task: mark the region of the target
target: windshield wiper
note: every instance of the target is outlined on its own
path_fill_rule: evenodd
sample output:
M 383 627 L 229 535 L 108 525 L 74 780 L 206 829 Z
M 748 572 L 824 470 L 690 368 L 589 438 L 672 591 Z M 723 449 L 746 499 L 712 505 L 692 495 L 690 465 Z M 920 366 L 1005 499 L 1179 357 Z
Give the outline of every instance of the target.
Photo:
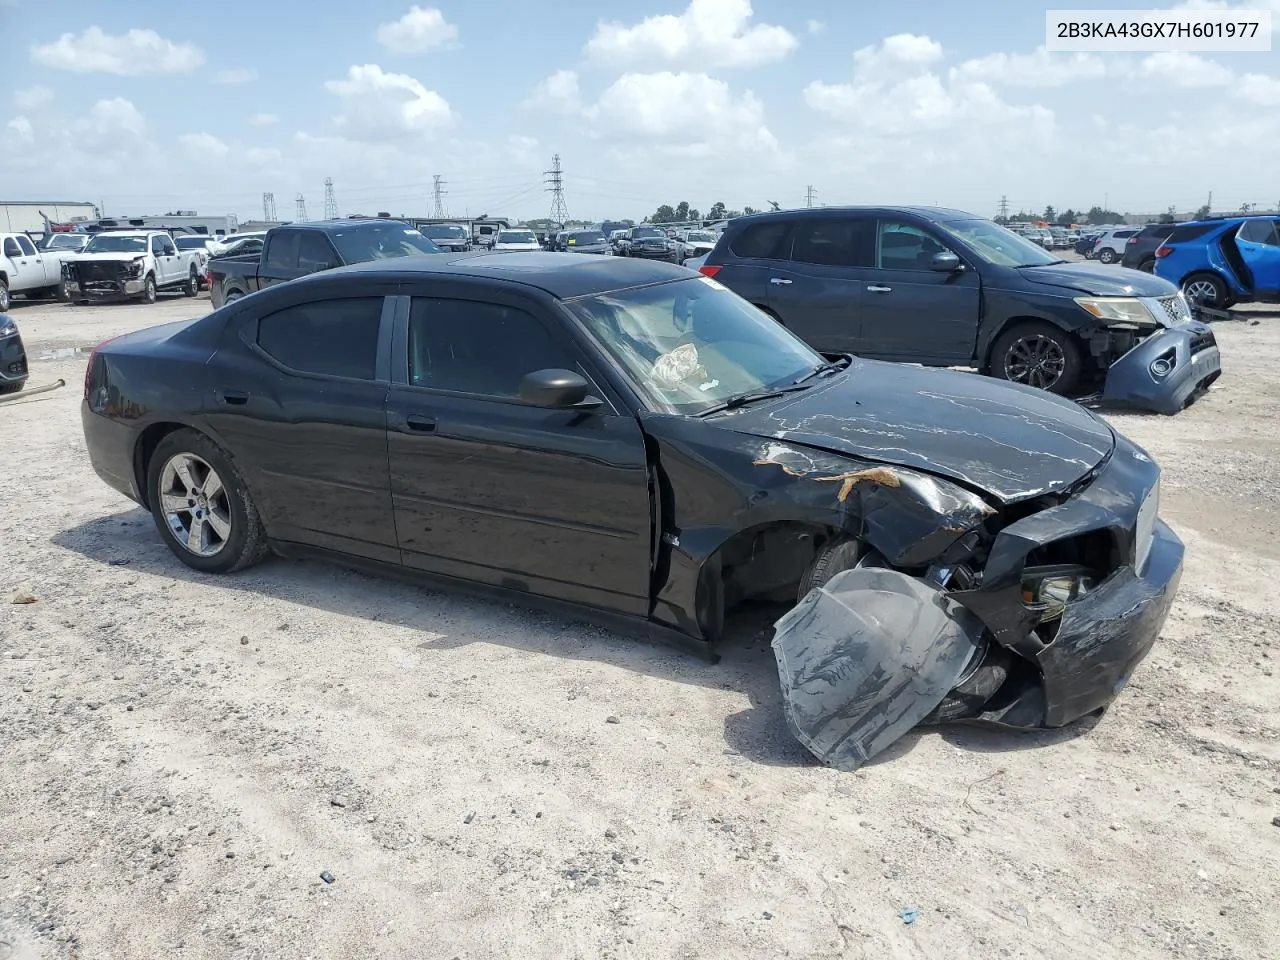
M 848 358 L 844 358 L 836 362 L 825 362 L 816 366 L 815 368 L 798 378 L 793 383 L 798 385 L 818 376 L 838 371 L 845 368 L 849 362 Z
M 743 393 L 706 409 L 698 413 L 697 417 L 703 417 L 716 413 L 741 407 L 753 402 L 775 398 L 793 392 L 797 392 L 809 388 L 812 384 L 804 383 L 797 383 L 792 385 L 765 390 Z

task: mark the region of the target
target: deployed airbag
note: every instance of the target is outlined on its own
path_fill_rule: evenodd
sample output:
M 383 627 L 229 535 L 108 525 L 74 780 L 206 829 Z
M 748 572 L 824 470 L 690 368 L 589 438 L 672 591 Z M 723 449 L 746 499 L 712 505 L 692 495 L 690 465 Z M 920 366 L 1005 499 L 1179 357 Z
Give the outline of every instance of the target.
M 776 622 L 773 648 L 778 665 L 786 720 L 796 738 L 824 763 L 845 771 L 855 770 L 924 719 L 955 686 L 978 651 L 983 629 L 981 622 L 934 586 L 888 568 L 858 568 L 841 572 L 805 596 L 797 606 Z

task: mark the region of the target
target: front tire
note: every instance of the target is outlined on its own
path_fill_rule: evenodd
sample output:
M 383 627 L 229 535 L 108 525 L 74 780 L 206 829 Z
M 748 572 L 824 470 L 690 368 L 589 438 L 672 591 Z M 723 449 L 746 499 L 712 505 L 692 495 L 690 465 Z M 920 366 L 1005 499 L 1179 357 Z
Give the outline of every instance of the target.
M 1047 323 L 1033 322 L 1017 325 L 1004 332 L 993 345 L 988 373 L 995 377 L 1060 394 L 1067 394 L 1074 390 L 1079 381 L 1082 368 L 1082 351 L 1075 337 Z
M 265 531 L 248 490 L 230 457 L 207 437 L 191 429 L 180 429 L 164 437 L 156 448 L 149 463 L 147 481 L 148 498 L 157 528 L 172 552 L 185 564 L 204 573 L 229 573 L 259 563 L 269 551 Z
M 188 297 L 194 298 L 198 295 L 200 287 L 198 273 L 193 267 L 189 273 L 187 281 L 183 288 L 183 293 Z
M 6 312 L 11 308 L 12 302 L 8 284 L 5 279 L 0 278 L 0 313 Z
M 1212 309 L 1226 309 L 1229 301 L 1229 291 L 1220 277 L 1210 273 L 1200 273 L 1192 275 L 1184 280 L 1182 286 L 1183 293 L 1192 304 L 1200 303 Z
M 144 290 L 141 296 L 142 303 L 153 304 L 157 302 L 157 287 L 154 275 L 148 274 L 145 279 L 144 284 Z

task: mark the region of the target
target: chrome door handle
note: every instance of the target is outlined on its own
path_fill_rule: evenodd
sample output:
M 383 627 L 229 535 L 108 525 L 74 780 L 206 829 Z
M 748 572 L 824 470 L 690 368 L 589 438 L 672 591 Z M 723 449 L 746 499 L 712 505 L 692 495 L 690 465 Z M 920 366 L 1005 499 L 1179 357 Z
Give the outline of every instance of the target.
M 865 288 L 868 292 L 883 293 L 887 293 L 892 291 L 892 287 L 880 285 L 869 285 Z
M 776 285 L 789 285 L 793 282 L 788 279 L 778 278 L 771 278 L 769 282 Z

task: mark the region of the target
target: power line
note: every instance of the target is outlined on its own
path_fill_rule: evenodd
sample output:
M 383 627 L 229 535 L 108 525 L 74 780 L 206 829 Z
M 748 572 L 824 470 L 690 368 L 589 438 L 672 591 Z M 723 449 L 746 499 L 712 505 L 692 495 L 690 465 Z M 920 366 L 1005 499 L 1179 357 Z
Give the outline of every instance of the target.
M 568 220 L 567 208 L 564 197 L 563 184 L 563 172 L 561 167 L 560 154 L 553 155 L 552 168 L 544 173 L 544 181 L 547 185 L 546 190 L 552 194 L 550 218 L 553 223 L 565 224 Z
M 262 196 L 264 220 L 268 222 L 274 222 L 278 221 L 276 204 L 273 192 L 264 192 Z
M 296 210 L 295 219 L 300 222 L 304 222 L 308 220 L 304 194 L 298 193 L 295 200 Z
M 446 216 L 443 200 L 446 191 L 442 190 L 446 183 L 442 179 L 441 174 L 433 175 L 434 216 L 438 218 L 442 218 Z
M 337 219 L 339 216 L 338 207 L 334 191 L 333 181 L 331 177 L 326 177 L 324 181 L 325 192 L 324 195 L 324 219 L 329 220 Z

